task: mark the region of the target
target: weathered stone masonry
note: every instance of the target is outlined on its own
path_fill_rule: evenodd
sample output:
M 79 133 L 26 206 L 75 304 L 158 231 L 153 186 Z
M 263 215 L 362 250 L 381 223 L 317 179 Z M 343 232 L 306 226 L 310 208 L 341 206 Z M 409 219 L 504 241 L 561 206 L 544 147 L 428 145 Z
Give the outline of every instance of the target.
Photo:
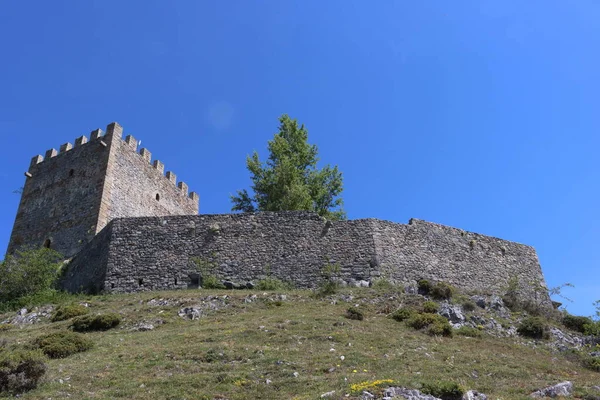
M 192 259 L 201 259 L 204 266 L 214 266 L 211 272 L 222 279 L 241 284 L 271 276 L 294 283 L 297 287 L 314 287 L 321 281 L 323 268 L 330 263 L 341 267 L 341 278 L 347 281 L 384 278 L 397 282 L 409 283 L 422 278 L 447 282 L 465 290 L 498 293 L 503 291 L 512 277 L 519 277 L 525 291 L 532 280 L 545 284 L 534 248 L 527 246 L 414 219 L 407 225 L 373 219 L 333 222 L 327 222 L 315 214 L 300 212 L 182 216 L 115 219 L 104 232 L 72 261 L 65 283 L 67 289 L 73 291 L 86 290 L 116 292 L 185 288 L 198 283 L 195 276 L 201 274 Z
M 44 245 L 54 249 L 69 257 L 75 254 L 114 218 L 125 217 L 198 214 L 198 194 L 193 192 L 188 195 L 188 186 L 183 182 L 177 183 L 175 174 L 171 172 L 164 173 L 164 166 L 158 159 L 151 164 L 151 153 L 146 149 L 137 150 L 138 142 L 131 134 L 122 140 L 123 129 L 118 123 L 108 124 L 106 135 L 99 129 L 92 131 L 89 142 L 86 136 L 77 137 L 74 148 L 70 142 L 62 145 L 59 151 L 50 148 L 44 156 L 38 155 L 33 158 L 28 172 L 8 249 L 9 254 L 22 245 L 38 247 Z
M 77 138 L 74 146 L 69 143 L 32 158 L 9 245 L 9 254 L 21 246 L 47 246 L 73 258 L 61 283 L 65 289 L 75 292 L 83 290 L 90 291 L 125 292 L 196 287 L 208 273 L 240 285 L 270 276 L 291 282 L 299 287 L 315 287 L 322 279 L 324 266 L 336 265 L 340 266 L 340 278 L 348 282 L 381 278 L 400 283 L 413 283 L 419 279 L 444 281 L 465 290 L 501 293 L 511 278 L 518 278 L 523 294 L 531 294 L 536 286 L 545 284 L 535 250 L 527 246 L 414 219 L 405 225 L 374 219 L 328 222 L 315 214 L 300 212 L 212 215 L 198 215 L 198 195 L 192 191 L 171 172 L 164 173 L 164 165 L 158 160 L 152 161 L 150 152 L 146 149 L 137 150 L 138 142 L 131 134 L 123 139 L 123 129 L 118 123 L 109 124 L 105 134 L 99 129 L 92 132 L 89 140 L 84 136 Z

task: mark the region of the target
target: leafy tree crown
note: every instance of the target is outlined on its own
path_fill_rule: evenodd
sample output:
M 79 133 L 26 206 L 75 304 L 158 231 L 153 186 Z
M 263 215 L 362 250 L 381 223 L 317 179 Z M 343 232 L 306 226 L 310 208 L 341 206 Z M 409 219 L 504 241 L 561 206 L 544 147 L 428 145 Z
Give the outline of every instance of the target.
M 279 131 L 268 143 L 269 157 L 264 164 L 256 151 L 246 159 L 247 168 L 251 174 L 252 186 L 251 184 L 252 196 L 246 189 L 238 191 L 236 195 L 230 196 L 233 204 L 232 210 L 245 212 L 298 210 L 313 211 L 326 218 L 338 220 L 347 218 L 343 209 L 343 201 L 340 195 L 343 189 L 342 182 L 342 175 L 336 166 L 327 165 L 320 169 L 316 167 L 319 160 L 317 146 L 308 143 L 308 133 L 304 125 L 299 126 L 297 120 L 291 118 L 287 115 L 282 115 L 279 119 Z

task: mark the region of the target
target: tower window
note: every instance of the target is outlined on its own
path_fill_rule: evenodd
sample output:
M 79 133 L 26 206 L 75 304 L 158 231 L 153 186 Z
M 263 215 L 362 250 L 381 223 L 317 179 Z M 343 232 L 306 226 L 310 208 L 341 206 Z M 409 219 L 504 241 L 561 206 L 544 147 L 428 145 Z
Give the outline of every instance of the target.
M 51 244 L 52 244 L 50 239 L 46 239 L 44 243 L 43 247 L 49 249 L 51 248 Z
M 157 201 L 160 201 L 160 195 L 157 193 L 155 197 Z
M 69 172 L 69 177 L 75 176 L 74 175 L 74 169 L 71 169 Z

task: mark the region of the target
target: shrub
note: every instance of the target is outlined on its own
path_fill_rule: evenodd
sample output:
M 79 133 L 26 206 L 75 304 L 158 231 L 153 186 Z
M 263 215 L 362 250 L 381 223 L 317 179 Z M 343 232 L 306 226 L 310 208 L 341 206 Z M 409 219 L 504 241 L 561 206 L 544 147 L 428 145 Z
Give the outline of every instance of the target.
M 37 293 L 51 288 L 57 278 L 62 264 L 61 260 L 62 256 L 58 253 L 50 249 L 44 248 L 39 249 L 19 250 L 13 255 L 8 255 L 4 261 L 0 262 L 0 302 L 6 302 Z
M 538 339 L 545 339 L 549 338 L 548 326 L 542 318 L 538 317 L 528 317 L 522 320 L 517 329 L 518 333 L 523 336 Z
M 413 309 L 407 308 L 401 308 L 397 310 L 390 316 L 396 321 L 401 322 L 408 319 L 412 317 L 415 312 Z
M 426 394 L 428 394 L 443 400 L 460 400 L 465 392 L 465 391 L 459 384 L 452 382 L 443 381 L 434 382 L 424 383 L 421 391 Z
M 78 304 L 72 304 L 70 305 L 63 305 L 58 307 L 53 314 L 51 318 L 51 322 L 57 322 L 66 320 L 75 317 L 87 314 L 89 311 L 88 307 Z
M 363 313 L 356 308 L 354 307 L 350 307 L 346 312 L 346 318 L 356 320 L 362 320 L 365 318 L 364 317 Z
M 584 367 L 593 371 L 600 372 L 600 359 L 599 357 L 585 356 L 583 360 L 583 363 Z
M 442 282 L 438 282 L 430 288 L 430 294 L 434 299 L 443 300 L 447 300 L 451 298 L 454 292 L 453 287 L 446 283 Z
M 33 345 L 39 349 L 50 358 L 64 358 L 76 353 L 86 351 L 93 347 L 93 343 L 87 338 L 84 335 L 67 331 L 62 332 L 58 332 L 45 335 L 34 340 Z
M 562 324 L 569 329 L 582 333 L 585 333 L 585 326 L 594 322 L 590 318 L 581 316 L 574 316 L 569 314 L 565 314 L 562 319 Z
M 5 351 L 0 351 L 0 392 L 7 392 L 13 394 L 18 394 L 36 388 L 39 381 L 46 371 L 45 358 L 41 352 L 37 351 L 29 351 L 20 350 L 11 352 Z
M 412 328 L 417 329 L 422 329 L 426 328 L 428 334 L 435 336 L 452 336 L 452 326 L 448 320 L 440 315 L 436 314 L 418 313 L 414 313 L 411 317 L 406 320 L 406 324 Z
M 445 321 L 448 321 L 440 315 L 434 314 L 427 314 L 419 313 L 417 314 L 413 314 L 410 318 L 406 320 L 406 324 L 412 328 L 418 329 L 422 329 L 427 327 L 437 321 L 441 318 Z
M 600 338 L 600 321 L 592 321 L 589 323 L 584 325 L 584 333 L 585 335 L 594 336 L 599 336 Z
M 467 326 L 463 326 L 455 330 L 455 332 L 457 335 L 475 338 L 480 338 L 482 337 L 482 333 L 479 329 Z
M 216 276 L 212 275 L 206 275 L 202 277 L 202 288 L 207 289 L 225 289 L 224 285 Z
M 436 303 L 432 301 L 426 301 L 423 305 L 423 312 L 428 313 L 434 314 L 438 312 L 439 308 L 439 305 Z
M 72 326 L 73 330 L 78 332 L 95 331 L 103 331 L 111 329 L 119 325 L 121 321 L 121 317 L 117 314 L 113 313 L 106 313 L 108 314 L 92 315 L 86 315 L 78 317 L 73 320 Z
M 462 304 L 462 306 L 463 310 L 467 312 L 471 312 L 478 308 L 477 307 L 476 303 L 471 300 L 465 300 Z
M 372 288 L 376 289 L 377 290 L 385 291 L 398 289 L 400 288 L 393 283 L 386 279 L 380 278 L 382 279 L 377 279 L 373 280 L 372 284 Z
M 432 336 L 440 336 L 453 337 L 453 329 L 448 320 L 442 317 L 442 319 L 435 320 L 432 324 L 427 327 L 427 333 Z
M 418 293 L 424 295 L 425 295 L 429 294 L 431 289 L 431 285 L 429 281 L 424 279 L 422 279 L 417 282 L 418 288 Z
M 256 289 L 261 290 L 267 291 L 282 290 L 290 289 L 290 285 L 276 278 L 268 277 L 261 280 L 256 284 Z

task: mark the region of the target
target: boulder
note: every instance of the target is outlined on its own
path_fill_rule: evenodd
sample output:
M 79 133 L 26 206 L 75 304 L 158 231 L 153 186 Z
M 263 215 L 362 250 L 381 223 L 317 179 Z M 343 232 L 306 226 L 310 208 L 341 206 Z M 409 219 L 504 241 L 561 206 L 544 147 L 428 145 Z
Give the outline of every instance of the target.
M 461 307 L 456 305 L 452 305 L 447 302 L 443 302 L 440 306 L 439 314 L 449 320 L 453 324 L 463 324 L 466 320 L 462 312 Z
M 573 385 L 570 381 L 566 381 L 555 385 L 547 387 L 531 393 L 530 397 L 536 398 L 549 397 L 553 398 L 563 396 L 571 396 L 573 389 Z
M 389 387 L 384 390 L 384 399 L 403 398 L 409 400 L 440 400 L 439 398 L 429 395 L 421 393 L 419 390 L 413 389 L 409 389 L 402 387 Z
M 487 400 L 487 396 L 484 394 L 473 390 L 469 390 L 463 395 L 462 399 L 465 400 Z

